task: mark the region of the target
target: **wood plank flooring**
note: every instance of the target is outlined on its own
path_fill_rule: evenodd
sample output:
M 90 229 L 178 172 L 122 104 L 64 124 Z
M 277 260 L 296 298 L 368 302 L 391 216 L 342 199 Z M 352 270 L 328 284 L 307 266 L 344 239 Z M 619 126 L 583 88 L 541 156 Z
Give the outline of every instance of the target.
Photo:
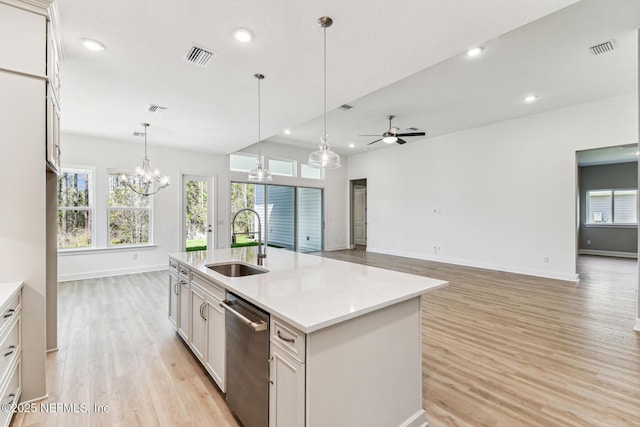
M 423 371 L 423 401 L 430 427 L 451 426 L 602 426 L 611 427 L 640 426 L 640 333 L 633 331 L 637 300 L 637 262 L 633 260 L 587 256 L 579 258 L 580 284 L 368 253 L 361 250 L 325 252 L 324 256 L 448 280 L 450 285 L 423 297 L 422 317 Z
M 324 252 L 329 257 L 448 280 L 451 285 L 423 296 L 423 397 L 430 427 L 453 426 L 602 426 L 613 427 L 640 426 L 640 333 L 633 331 L 637 298 L 636 260 L 590 257 L 579 258 L 580 284 L 368 253 L 361 250 Z M 59 285 L 59 351 L 48 354 L 48 403 L 85 403 L 90 407 L 88 413 L 43 413 L 17 414 L 11 426 L 237 426 L 222 396 L 176 334 L 167 318 L 167 272 L 158 272 L 63 283 Z M 109 413 L 93 412 L 93 404 L 109 406 Z

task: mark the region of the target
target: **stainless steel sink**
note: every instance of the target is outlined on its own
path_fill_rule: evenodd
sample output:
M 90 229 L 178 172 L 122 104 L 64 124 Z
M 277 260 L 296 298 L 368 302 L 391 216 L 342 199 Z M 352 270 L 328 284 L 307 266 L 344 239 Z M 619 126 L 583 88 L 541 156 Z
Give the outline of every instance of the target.
M 224 262 L 226 263 L 207 264 L 206 267 L 226 276 L 231 277 L 242 277 L 252 275 L 260 274 L 268 272 L 268 271 L 253 266 L 248 264 L 237 262 Z

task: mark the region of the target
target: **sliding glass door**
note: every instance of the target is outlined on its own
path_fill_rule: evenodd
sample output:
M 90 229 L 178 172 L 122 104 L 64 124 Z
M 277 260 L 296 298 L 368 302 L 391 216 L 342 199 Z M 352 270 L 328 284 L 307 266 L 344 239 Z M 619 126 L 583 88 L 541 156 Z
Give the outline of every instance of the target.
M 240 209 L 249 208 L 256 210 L 260 215 L 263 239 L 269 246 L 305 252 L 322 250 L 323 246 L 323 193 L 323 189 L 286 186 L 231 182 L 231 219 Z M 254 215 L 242 213 L 238 217 L 231 231 L 232 235 L 232 247 L 248 246 L 257 244 L 257 222 Z

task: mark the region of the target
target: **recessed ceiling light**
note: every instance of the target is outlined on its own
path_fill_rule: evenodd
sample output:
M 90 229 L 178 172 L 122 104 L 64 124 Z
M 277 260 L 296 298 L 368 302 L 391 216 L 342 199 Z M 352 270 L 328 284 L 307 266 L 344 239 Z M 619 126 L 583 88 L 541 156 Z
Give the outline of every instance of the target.
M 466 55 L 470 57 L 474 57 L 479 55 L 482 53 L 483 49 L 482 47 L 476 47 L 469 49 L 466 53 Z
M 105 50 L 105 46 L 101 43 L 95 40 L 90 39 L 86 38 L 83 38 L 79 41 L 88 49 L 94 51 L 101 51 Z
M 354 148 L 355 146 L 355 144 L 354 143 L 350 143 L 349 146 L 349 148 Z
M 525 97 L 524 101 L 528 103 L 531 103 L 537 100 L 539 98 L 535 95 L 529 95 Z
M 252 40 L 253 35 L 252 34 L 249 30 L 242 28 L 237 28 L 233 33 L 234 38 L 239 41 L 246 43 Z
M 285 129 L 284 132 L 286 134 L 290 134 L 293 132 L 289 129 Z

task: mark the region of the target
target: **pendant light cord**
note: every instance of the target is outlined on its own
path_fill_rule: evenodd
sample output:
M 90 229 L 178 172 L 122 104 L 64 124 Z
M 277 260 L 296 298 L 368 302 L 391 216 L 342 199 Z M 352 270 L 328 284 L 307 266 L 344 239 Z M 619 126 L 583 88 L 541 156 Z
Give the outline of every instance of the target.
M 261 95 L 260 84 L 261 78 L 257 78 L 258 82 L 258 150 L 259 148 L 258 162 L 261 163 L 261 136 L 260 132 L 261 126 Z
M 323 48 L 324 52 L 323 59 L 324 64 L 323 68 L 324 80 L 324 122 L 323 139 L 324 137 L 323 145 L 327 143 L 326 121 L 327 107 L 326 92 L 327 94 L 327 81 L 326 46 L 326 25 L 323 28 L 323 35 L 324 43 Z
M 144 131 L 145 149 L 145 159 L 149 158 L 148 157 L 147 150 L 147 127 L 150 125 L 146 123 L 143 123 Z

